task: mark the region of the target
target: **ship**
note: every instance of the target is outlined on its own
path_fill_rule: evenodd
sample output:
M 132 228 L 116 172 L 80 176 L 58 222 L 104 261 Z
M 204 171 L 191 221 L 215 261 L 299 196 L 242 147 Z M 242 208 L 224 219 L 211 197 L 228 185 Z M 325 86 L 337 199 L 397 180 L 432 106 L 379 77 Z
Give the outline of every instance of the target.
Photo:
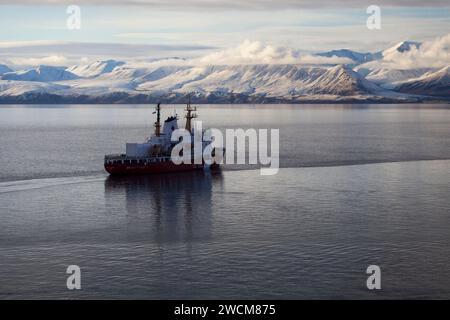
M 156 112 L 156 121 L 154 124 L 154 134 L 143 143 L 126 143 L 126 154 L 109 154 L 104 156 L 104 169 L 111 175 L 159 174 L 198 170 L 203 169 L 218 169 L 220 164 L 215 162 L 208 164 L 203 160 L 199 163 L 192 161 L 187 163 L 175 164 L 172 160 L 171 154 L 174 147 L 178 142 L 173 142 L 171 139 L 173 132 L 178 129 L 178 116 L 176 113 L 170 116 L 166 119 L 161 128 L 161 104 L 158 102 L 154 115 Z M 185 109 L 186 113 L 185 117 L 186 119 L 185 128 L 191 135 L 191 141 L 194 141 L 194 130 L 192 127 L 192 119 L 197 118 L 198 116 L 196 107 L 191 107 L 190 98 Z M 225 152 L 225 148 L 217 149 L 212 149 L 211 156 L 215 157 L 216 151 Z M 202 151 L 208 145 L 204 142 L 202 142 Z M 194 148 L 192 145 L 191 154 L 193 160 Z M 201 130 L 203 135 L 205 130 Z

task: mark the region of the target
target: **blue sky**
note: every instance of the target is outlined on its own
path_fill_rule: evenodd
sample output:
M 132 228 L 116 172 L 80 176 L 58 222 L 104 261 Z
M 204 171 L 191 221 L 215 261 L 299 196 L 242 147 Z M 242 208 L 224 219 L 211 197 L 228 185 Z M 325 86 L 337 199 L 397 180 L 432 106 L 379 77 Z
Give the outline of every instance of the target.
M 150 5 L 137 5 L 132 1 L 127 5 L 117 5 L 114 0 L 97 1 L 97 5 L 91 5 L 89 1 L 73 1 L 80 4 L 82 30 L 68 30 L 66 26 L 66 4 L 49 4 L 45 0 L 39 5 L 32 4 L 38 2 L 16 0 L 24 5 L 14 5 L 5 0 L 0 7 L 0 47 L 5 55 L 45 55 L 54 54 L 82 56 L 85 49 L 87 55 L 129 55 L 158 57 L 166 55 L 187 56 L 201 55 L 206 51 L 238 45 L 247 39 L 278 46 L 287 46 L 310 52 L 341 48 L 347 48 L 364 51 L 377 51 L 404 40 L 425 41 L 450 32 L 450 5 L 440 1 L 420 2 L 411 1 L 412 6 L 393 6 L 386 0 L 381 1 L 382 30 L 368 30 L 366 26 L 366 3 L 349 0 L 332 2 L 325 0 L 317 0 L 316 6 L 295 4 L 291 1 L 280 1 L 278 6 L 266 1 L 252 0 L 245 5 L 232 1 L 226 2 L 203 0 L 172 1 L 172 6 L 162 5 L 156 0 Z M 122 44 L 113 50 L 104 44 Z M 83 47 L 82 43 L 92 43 L 91 47 Z

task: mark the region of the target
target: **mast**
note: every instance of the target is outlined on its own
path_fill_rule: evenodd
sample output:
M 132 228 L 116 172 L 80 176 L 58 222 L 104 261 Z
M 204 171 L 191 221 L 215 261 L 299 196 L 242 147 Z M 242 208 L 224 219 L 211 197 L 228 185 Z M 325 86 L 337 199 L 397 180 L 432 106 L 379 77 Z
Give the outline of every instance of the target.
M 197 110 L 196 107 L 191 107 L 190 98 L 190 93 L 188 96 L 188 103 L 186 109 L 186 116 L 185 114 L 186 122 L 185 128 L 190 134 L 191 130 L 191 120 L 195 118 L 197 118 L 197 114 L 194 112 Z
M 160 135 L 160 127 L 161 129 L 160 120 L 160 103 L 158 103 L 156 109 L 157 116 L 157 120 L 154 124 L 155 130 L 155 136 L 159 137 Z

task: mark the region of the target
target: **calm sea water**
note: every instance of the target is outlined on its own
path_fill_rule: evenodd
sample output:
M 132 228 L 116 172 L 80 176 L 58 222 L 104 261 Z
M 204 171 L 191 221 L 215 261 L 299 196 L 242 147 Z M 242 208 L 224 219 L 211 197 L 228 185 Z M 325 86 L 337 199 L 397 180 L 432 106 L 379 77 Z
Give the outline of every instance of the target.
M 221 173 L 199 172 L 176 175 L 111 179 L 102 169 L 104 153 L 122 152 L 126 141 L 142 141 L 152 130 L 152 108 L 141 106 L 0 106 L 0 285 L 0 298 L 151 298 L 155 299 L 236 298 L 450 298 L 450 197 L 450 107 L 437 105 L 379 106 L 293 106 L 285 105 L 263 106 L 240 105 L 236 106 L 203 106 L 198 109 L 205 126 L 221 128 L 280 128 L 281 171 L 275 176 L 260 176 L 258 171 L 243 166 L 225 168 Z M 374 292 L 366 289 L 366 267 L 372 264 L 380 265 L 382 272 L 382 290 Z M 82 291 L 66 290 L 66 267 L 73 263 L 82 268 Z M 174 111 L 171 107 L 164 112 L 168 115 Z

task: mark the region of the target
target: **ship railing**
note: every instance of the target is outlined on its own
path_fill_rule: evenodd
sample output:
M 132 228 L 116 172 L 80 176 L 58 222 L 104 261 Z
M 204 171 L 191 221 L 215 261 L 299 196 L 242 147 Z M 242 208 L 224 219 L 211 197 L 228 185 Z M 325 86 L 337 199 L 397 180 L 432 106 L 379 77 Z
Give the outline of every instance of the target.
M 143 164 L 154 163 L 167 162 L 171 161 L 171 157 L 170 156 L 148 157 L 139 157 L 127 156 L 124 154 L 120 155 L 106 155 L 105 158 L 105 163 L 112 164 Z
M 105 155 L 105 160 L 117 160 L 126 158 L 126 155 L 124 154 L 108 154 L 110 155 Z

